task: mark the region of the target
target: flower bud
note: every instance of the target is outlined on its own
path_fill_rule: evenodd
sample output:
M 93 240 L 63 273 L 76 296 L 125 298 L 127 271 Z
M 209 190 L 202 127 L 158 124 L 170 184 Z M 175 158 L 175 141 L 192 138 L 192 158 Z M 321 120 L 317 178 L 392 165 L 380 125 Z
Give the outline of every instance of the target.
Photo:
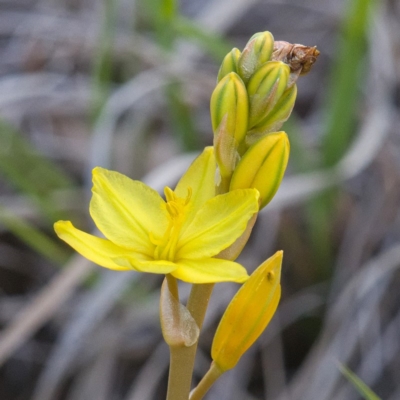
M 254 343 L 264 330 L 274 315 L 280 299 L 281 289 L 280 284 L 281 268 L 283 252 L 278 251 L 256 269 L 247 281 L 241 287 L 228 306 L 222 318 L 218 327 L 213 341 L 211 353 L 214 362 L 222 372 L 233 368 L 248 348 Z
M 247 89 L 249 97 L 249 105 L 250 109 L 249 120 L 249 128 L 252 128 L 261 122 L 265 118 L 281 97 L 286 89 L 287 84 L 290 72 L 289 66 L 279 61 L 272 61 L 264 64 L 253 74 L 247 85 Z
M 214 136 L 215 155 L 220 171 L 222 177 L 230 177 L 235 166 L 241 146 L 243 146 L 248 124 L 248 98 L 245 85 L 239 76 L 235 73 L 231 72 L 222 79 L 216 87 L 211 97 L 211 119 Z
M 251 37 L 249 41 L 246 45 L 239 59 L 238 64 L 238 72 L 241 77 L 246 84 L 250 78 L 255 71 L 263 64 L 271 59 L 272 54 L 274 46 L 274 39 L 271 33 L 267 31 L 263 32 L 257 33 Z
M 278 131 L 282 126 L 285 121 L 290 117 L 292 110 L 294 106 L 297 94 L 297 85 L 293 85 L 288 90 L 287 88 L 278 101 L 272 109 L 262 121 L 248 131 L 246 139 L 246 143 L 249 145 L 253 143 L 265 134 Z
M 237 73 L 238 71 L 237 67 L 238 65 L 238 60 L 241 54 L 240 50 L 236 48 L 233 48 L 225 57 L 223 61 L 219 70 L 218 75 L 217 82 L 220 82 L 221 79 L 225 77 L 228 73 L 233 72 Z
M 282 180 L 288 161 L 290 149 L 290 144 L 286 132 L 279 132 L 268 134 L 250 146 L 236 167 L 231 179 L 230 190 L 248 188 L 256 188 L 260 194 L 260 209 L 266 206 L 276 193 Z

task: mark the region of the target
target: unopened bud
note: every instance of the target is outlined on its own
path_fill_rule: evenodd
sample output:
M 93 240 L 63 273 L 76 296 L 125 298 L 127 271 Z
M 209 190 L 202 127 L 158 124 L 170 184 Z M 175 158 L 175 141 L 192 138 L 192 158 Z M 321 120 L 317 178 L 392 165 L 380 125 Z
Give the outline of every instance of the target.
M 274 39 L 271 33 L 267 31 L 263 32 L 257 33 L 251 37 L 249 41 L 246 45 L 239 59 L 238 64 L 238 72 L 242 79 L 246 84 L 250 78 L 253 74 L 261 65 L 270 60 L 273 50 L 274 43 Z
M 236 167 L 231 179 L 230 190 L 249 188 L 254 188 L 258 190 L 260 194 L 260 210 L 269 203 L 277 191 L 283 178 L 289 158 L 290 146 L 288 138 L 285 132 L 277 132 L 268 134 L 249 147 Z
M 288 90 L 287 88 L 275 105 L 265 118 L 258 124 L 248 131 L 246 139 L 246 143 L 250 145 L 252 144 L 266 134 L 272 132 L 277 132 L 281 128 L 283 124 L 290 116 L 295 103 L 296 98 L 297 94 L 297 85 L 293 85 Z
M 217 82 L 218 82 L 228 74 L 232 72 L 238 73 L 238 61 L 241 54 L 240 50 L 236 48 L 233 48 L 225 57 L 223 61 L 219 70 L 218 75 Z
M 281 290 L 280 281 L 283 252 L 278 251 L 256 269 L 247 281 L 241 287 L 228 306 L 217 329 L 213 342 L 211 351 L 212 359 L 222 373 L 234 367 L 242 356 L 253 343 L 257 340 L 269 323 L 273 316 L 277 308 L 280 298 Z
M 264 64 L 254 73 L 248 83 L 247 88 L 249 99 L 249 107 L 250 111 L 249 120 L 249 127 L 250 129 L 259 124 L 268 114 L 278 101 L 286 89 L 290 71 L 288 65 L 278 61 L 272 61 Z
M 231 72 L 220 81 L 212 94 L 210 107 L 211 109 L 211 119 L 214 136 L 215 154 L 220 171 L 222 177 L 230 177 L 236 162 L 241 146 L 243 145 L 248 125 L 248 114 L 249 110 L 248 99 L 246 88 L 240 77 L 236 73 Z

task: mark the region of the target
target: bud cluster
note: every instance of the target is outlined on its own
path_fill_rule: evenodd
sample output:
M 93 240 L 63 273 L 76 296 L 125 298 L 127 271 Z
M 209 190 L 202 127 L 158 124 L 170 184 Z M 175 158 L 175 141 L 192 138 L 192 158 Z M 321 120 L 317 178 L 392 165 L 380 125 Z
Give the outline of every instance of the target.
M 260 193 L 262 208 L 268 203 L 277 191 L 287 165 L 290 147 L 286 133 L 279 130 L 290 115 L 294 105 L 297 93 L 296 81 L 300 74 L 308 72 L 319 53 L 317 49 L 299 45 L 292 45 L 286 42 L 275 42 L 271 32 L 260 32 L 251 37 L 242 52 L 236 48 L 226 55 L 219 70 L 217 85 L 211 97 L 211 118 L 214 135 L 214 145 L 218 168 L 217 185 L 222 192 L 240 188 L 256 188 Z
M 262 32 L 254 35 L 249 41 L 242 52 L 236 48 L 226 55 L 219 70 L 217 85 L 211 97 L 211 117 L 214 134 L 214 149 L 215 159 L 218 165 L 216 180 L 217 192 L 222 193 L 250 188 L 257 189 L 259 195 L 258 202 L 260 210 L 270 202 L 280 185 L 288 162 L 290 146 L 286 133 L 279 130 L 284 122 L 289 118 L 295 102 L 297 91 L 296 82 L 299 76 L 309 72 L 319 53 L 317 48 L 283 42 L 275 42 L 271 32 Z M 259 337 L 271 320 L 277 308 L 281 295 L 281 287 L 280 283 L 283 252 L 278 250 L 274 255 L 261 264 L 243 284 L 229 304 L 220 321 L 213 340 L 211 352 L 212 362 L 209 370 L 190 395 L 190 400 L 201 400 L 214 382 L 225 372 L 233 368 L 247 350 Z M 234 243 L 220 252 L 216 257 L 233 261 L 239 255 L 248 239 L 257 217 L 256 212 L 247 223 L 246 229 Z M 196 333 L 196 329 L 191 329 L 192 334 L 185 337 L 175 334 L 177 324 L 164 324 L 168 329 L 169 339 L 179 343 L 192 340 Z M 181 319 L 186 322 L 186 316 L 182 313 Z

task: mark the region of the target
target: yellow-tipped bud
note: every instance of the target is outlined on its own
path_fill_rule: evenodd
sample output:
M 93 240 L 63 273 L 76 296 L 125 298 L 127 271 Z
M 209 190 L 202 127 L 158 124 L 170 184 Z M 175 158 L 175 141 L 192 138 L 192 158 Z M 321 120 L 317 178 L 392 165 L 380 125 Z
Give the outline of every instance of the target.
M 238 68 L 238 61 L 241 54 L 240 50 L 236 48 L 233 48 L 225 57 L 222 63 L 218 73 L 217 82 L 221 82 L 219 81 L 224 78 L 228 73 L 233 72 L 237 73 L 238 71 L 237 66 Z
M 290 116 L 294 106 L 297 94 L 297 85 L 293 85 L 288 89 L 284 92 L 276 104 L 273 108 L 263 120 L 258 124 L 248 131 L 246 141 L 248 145 L 254 142 L 253 138 L 259 138 L 264 135 L 271 132 L 276 132 L 281 128 L 283 124 Z
M 246 84 L 250 78 L 255 71 L 263 64 L 271 59 L 272 54 L 274 46 L 274 39 L 271 33 L 267 31 L 263 32 L 257 33 L 251 37 L 249 41 L 246 45 L 239 59 L 238 64 L 238 72 L 242 79 Z
M 280 299 L 281 289 L 280 284 L 281 268 L 283 252 L 280 250 L 258 267 L 246 282 L 241 287 L 230 303 L 224 314 L 218 327 L 213 341 L 211 353 L 212 358 L 219 369 L 223 372 L 234 367 L 245 352 L 257 339 L 268 325 L 276 310 Z
M 240 77 L 236 73 L 231 72 L 220 81 L 213 92 L 210 105 L 211 111 L 211 120 L 214 133 L 214 139 L 215 153 L 220 172 L 222 177 L 230 177 L 235 165 L 240 147 L 243 146 L 248 124 L 248 114 L 249 110 L 248 99 L 246 88 Z
M 248 188 L 256 188 L 260 194 L 260 209 L 266 206 L 276 193 L 282 180 L 288 161 L 290 149 L 290 144 L 286 132 L 279 132 L 268 134 L 250 146 L 236 167 L 231 179 L 230 190 Z
M 248 83 L 247 88 L 249 99 L 250 114 L 249 115 L 249 128 L 252 128 L 262 121 L 276 104 L 285 91 L 287 86 L 290 70 L 289 66 L 282 62 L 278 61 L 272 61 L 264 64 L 254 73 Z

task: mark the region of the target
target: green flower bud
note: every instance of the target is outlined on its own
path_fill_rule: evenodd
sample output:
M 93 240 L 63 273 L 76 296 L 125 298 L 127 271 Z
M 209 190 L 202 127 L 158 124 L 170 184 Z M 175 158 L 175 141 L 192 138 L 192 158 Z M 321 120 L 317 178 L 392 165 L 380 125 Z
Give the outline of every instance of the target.
M 289 66 L 279 61 L 272 61 L 264 64 L 254 73 L 248 83 L 247 88 L 250 104 L 249 127 L 250 129 L 257 125 L 266 118 L 268 114 L 278 101 L 286 89 L 290 72 Z
M 274 39 L 271 33 L 267 31 L 263 32 L 257 33 L 251 37 L 249 41 L 246 45 L 239 59 L 238 64 L 238 72 L 241 77 L 246 84 L 250 78 L 255 71 L 263 64 L 271 59 L 272 54 L 274 46 Z
M 217 162 L 220 169 L 221 176 L 225 178 L 230 178 L 240 151 L 243 146 L 248 124 L 248 112 L 249 108 L 246 88 L 240 77 L 236 73 L 231 72 L 220 81 L 213 92 L 210 105 L 211 111 L 211 120 L 214 133 L 214 143 Z
M 246 143 L 250 145 L 263 136 L 268 133 L 277 131 L 281 128 L 283 124 L 290 116 L 295 103 L 296 98 L 297 94 L 297 86 L 293 85 L 288 90 L 287 88 L 278 101 L 272 109 L 262 121 L 248 131 L 246 139 Z
M 220 82 L 221 79 L 225 77 L 228 73 L 233 72 L 237 73 L 238 72 L 237 68 L 238 62 L 238 60 L 241 54 L 240 50 L 236 48 L 233 48 L 225 57 L 223 61 L 219 70 L 218 75 L 217 82 Z
M 277 191 L 283 178 L 284 173 L 288 162 L 290 147 L 289 141 L 286 132 L 282 132 L 271 133 L 265 136 L 251 146 L 248 149 L 236 167 L 231 179 L 230 190 L 249 188 L 256 188 L 260 194 L 260 210 L 268 204 Z

